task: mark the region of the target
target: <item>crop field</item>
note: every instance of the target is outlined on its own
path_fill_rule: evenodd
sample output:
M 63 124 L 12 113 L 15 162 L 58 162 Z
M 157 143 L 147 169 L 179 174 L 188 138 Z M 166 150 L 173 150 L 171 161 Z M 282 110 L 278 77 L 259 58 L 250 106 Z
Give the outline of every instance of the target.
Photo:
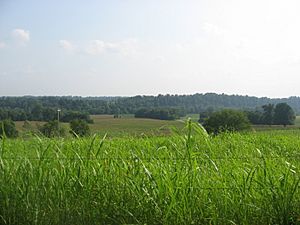
M 49 139 L 34 137 L 30 139 L 2 139 L 0 143 L 0 224 L 79 224 L 225 224 L 300 224 L 300 169 L 300 130 L 294 130 L 242 133 L 227 133 L 216 136 L 210 136 L 198 125 L 188 122 L 185 127 L 169 136 L 161 137 L 148 136 L 106 139 L 98 135 L 88 138 Z

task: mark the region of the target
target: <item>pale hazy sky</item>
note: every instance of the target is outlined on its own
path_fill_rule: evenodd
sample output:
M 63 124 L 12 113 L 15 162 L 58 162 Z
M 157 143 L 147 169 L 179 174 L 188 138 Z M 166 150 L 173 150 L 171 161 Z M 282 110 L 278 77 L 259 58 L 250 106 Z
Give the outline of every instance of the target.
M 300 1 L 295 0 L 152 0 L 24 0 L 0 0 L 0 95 L 80 95 L 87 96 L 152 94 L 186 94 L 210 92 L 275 97 L 300 96 Z

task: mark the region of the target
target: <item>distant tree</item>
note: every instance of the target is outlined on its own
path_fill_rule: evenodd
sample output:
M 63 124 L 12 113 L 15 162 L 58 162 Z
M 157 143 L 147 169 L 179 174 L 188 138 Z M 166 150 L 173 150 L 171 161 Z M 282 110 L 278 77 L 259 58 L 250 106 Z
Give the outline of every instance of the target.
M 199 118 L 198 122 L 202 124 L 207 118 L 209 118 L 210 115 L 214 112 L 214 108 L 212 106 L 208 107 L 205 111 L 200 112 L 199 117 Z
M 74 134 L 74 133 L 81 137 L 84 136 L 86 136 L 90 134 L 90 129 L 86 121 L 85 120 L 75 119 L 70 122 L 70 126 L 72 134 Z
M 68 111 L 64 113 L 63 113 L 61 117 L 61 121 L 64 122 L 71 122 L 71 121 L 76 119 L 83 120 L 84 120 L 89 123 L 93 123 L 93 121 L 88 114 L 84 112 L 74 111 Z
M 65 132 L 66 131 L 62 128 L 57 120 L 53 120 L 55 121 L 50 121 L 44 124 L 43 126 L 39 127 L 40 132 L 47 137 L 51 138 L 53 137 L 64 136 Z
M 138 118 L 148 118 L 164 120 L 174 120 L 180 118 L 181 114 L 182 116 L 182 112 L 180 109 L 176 108 L 141 108 L 135 112 L 135 117 Z
M 243 112 L 235 110 L 229 109 L 224 109 L 224 110 L 216 112 L 213 113 L 209 118 L 205 120 L 203 124 L 206 130 L 211 133 L 217 133 L 225 131 L 238 131 L 250 128 L 250 123 L 247 117 Z
M 265 124 L 269 125 L 273 124 L 274 114 L 274 104 L 265 104 L 267 105 L 263 105 L 262 108 L 263 108 L 262 123 Z
M 43 109 L 42 105 L 38 103 L 39 104 L 35 104 L 32 109 L 30 115 L 31 118 L 29 119 L 33 120 L 42 121 L 43 119 L 43 115 L 42 113 Z
M 251 124 L 263 124 L 263 123 L 262 116 L 263 118 L 262 112 L 258 111 L 245 111 L 245 113 Z
M 47 108 L 43 108 L 42 111 L 43 121 L 51 121 L 56 119 L 57 117 L 57 110 L 52 108 L 46 107 Z
M 12 120 L 8 119 L 0 121 L 0 138 L 1 138 L 5 135 L 6 137 L 10 137 L 13 138 L 18 136 L 18 131 L 16 129 L 15 124 Z
M 278 103 L 275 108 L 274 111 L 274 124 L 280 124 L 286 126 L 286 125 L 290 125 L 294 124 L 295 118 L 296 118 L 295 113 L 291 107 L 286 103 Z

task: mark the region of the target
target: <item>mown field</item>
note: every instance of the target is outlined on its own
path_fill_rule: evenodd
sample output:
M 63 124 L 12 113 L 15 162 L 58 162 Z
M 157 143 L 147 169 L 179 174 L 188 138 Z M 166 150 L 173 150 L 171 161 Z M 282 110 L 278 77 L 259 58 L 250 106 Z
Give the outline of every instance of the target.
M 105 139 L 100 136 L 76 139 L 49 139 L 34 137 L 30 139 L 1 140 L 0 147 L 0 224 L 154 224 L 296 224 L 300 224 L 300 192 L 299 188 L 300 174 L 300 130 L 294 130 L 240 133 L 228 133 L 216 136 L 209 136 L 195 124 L 188 124 L 187 127 L 171 135 L 163 137 L 148 136 Z

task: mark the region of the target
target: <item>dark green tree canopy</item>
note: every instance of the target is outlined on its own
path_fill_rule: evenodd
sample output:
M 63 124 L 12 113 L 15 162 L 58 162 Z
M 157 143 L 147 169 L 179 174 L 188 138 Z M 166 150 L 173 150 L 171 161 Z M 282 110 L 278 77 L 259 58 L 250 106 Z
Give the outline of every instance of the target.
M 76 134 L 76 135 L 80 136 L 80 137 L 89 135 L 90 133 L 90 129 L 86 121 L 81 119 L 75 119 L 70 122 L 71 133 L 74 135 Z
M 286 126 L 286 125 L 290 125 L 294 124 L 295 118 L 296 118 L 295 113 L 291 107 L 286 103 L 281 103 L 277 104 L 274 110 L 274 124 L 278 124 Z
M 203 124 L 206 130 L 211 133 L 217 133 L 225 131 L 238 131 L 250 128 L 250 123 L 247 117 L 244 112 L 239 111 L 230 109 L 224 109 L 226 110 L 219 111 L 211 114 L 209 118 L 205 120 L 204 124 Z
M 15 124 L 12 120 L 6 119 L 8 120 L 4 120 L 0 121 L 0 138 L 4 136 L 5 135 L 7 137 L 17 137 L 18 135 L 18 131 L 16 129 Z
M 273 124 L 274 114 L 274 104 L 267 104 L 262 106 L 263 110 L 262 119 L 262 123 L 265 124 L 269 125 Z
M 174 120 L 180 118 L 180 116 L 183 116 L 184 114 L 181 109 L 177 108 L 141 108 L 135 112 L 135 117 L 138 118 L 148 118 L 166 120 Z
M 245 112 L 249 120 L 252 124 L 276 125 L 290 125 L 294 124 L 295 118 L 295 113 L 291 106 L 286 103 L 279 103 L 275 105 L 271 104 L 268 104 L 262 106 L 262 107 L 257 109 L 254 111 L 249 110 Z
M 0 120 L 9 118 L 15 121 L 23 121 L 25 120 L 36 121 L 34 120 L 49 121 L 57 119 L 57 108 L 62 109 L 61 116 L 61 121 L 68 122 L 74 119 L 86 119 L 89 124 L 89 119 L 84 115 L 78 115 L 78 112 L 89 115 L 98 114 L 124 114 L 128 113 L 133 114 L 138 110 L 142 108 L 178 108 L 183 109 L 185 113 L 200 113 L 206 111 L 211 107 L 215 110 L 226 108 L 254 110 L 257 107 L 269 104 L 276 104 L 282 102 L 286 102 L 295 110 L 300 113 L 300 97 L 293 97 L 282 99 L 277 99 L 261 98 L 246 96 L 207 93 L 205 94 L 183 95 L 171 95 L 145 96 L 123 97 L 89 97 L 67 96 L 60 97 L 58 96 L 49 96 L 35 97 L 31 96 L 17 97 L 0 97 Z

